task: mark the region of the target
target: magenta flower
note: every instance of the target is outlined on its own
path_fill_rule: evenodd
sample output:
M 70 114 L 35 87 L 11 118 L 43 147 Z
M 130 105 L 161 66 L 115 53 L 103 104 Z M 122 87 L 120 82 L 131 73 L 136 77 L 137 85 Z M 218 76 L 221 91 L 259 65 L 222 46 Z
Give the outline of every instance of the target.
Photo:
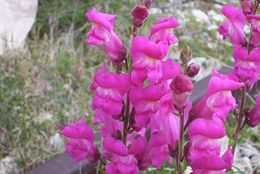
M 160 100 L 164 95 L 167 92 L 164 85 L 162 84 L 158 84 L 160 85 L 150 85 L 144 88 L 140 87 L 135 87 L 131 88 L 130 93 L 130 100 L 135 110 L 134 119 L 132 124 L 135 129 L 138 130 L 145 127 L 149 124 L 150 120 L 159 109 L 159 104 Z
M 62 135 L 68 138 L 68 141 L 65 146 L 65 150 L 69 153 L 74 160 L 79 161 L 86 159 L 87 159 L 92 162 L 93 162 L 97 161 L 99 157 L 99 153 L 97 147 L 93 144 L 94 142 L 94 134 L 92 129 L 85 124 L 85 120 L 81 120 L 73 124 L 68 126 L 64 126 L 61 131 Z
M 128 75 L 124 73 L 119 74 L 119 75 L 113 72 L 106 72 L 106 67 L 104 64 L 101 69 L 97 72 L 91 85 L 90 84 L 90 89 L 95 92 L 94 93 L 92 104 L 92 109 L 96 111 L 99 110 L 99 113 L 105 113 L 110 115 L 117 119 L 121 117 L 124 103 L 123 100 L 124 95 L 125 95 L 130 87 L 130 81 Z
M 250 127 L 254 127 L 257 126 L 260 122 L 260 97 L 259 95 L 256 99 L 256 106 L 251 110 L 246 118 L 246 122 Z
M 176 149 L 177 142 L 179 138 L 179 117 L 170 112 L 166 115 L 163 115 L 159 113 L 156 114 L 151 120 L 151 131 L 154 133 L 159 132 L 165 140 L 165 144 L 166 144 L 170 145 L 172 149 Z
M 249 41 L 251 46 L 255 47 L 259 47 L 260 45 L 260 15 L 249 15 L 247 16 L 250 21 L 251 25 L 251 34 L 250 41 Z
M 179 109 L 184 108 L 186 105 L 188 101 L 188 99 L 193 89 L 193 84 L 191 80 L 188 76 L 181 74 L 179 74 L 173 79 L 170 85 L 171 88 L 173 93 L 174 103 L 176 108 Z
M 111 137 L 105 137 L 104 136 L 103 141 L 102 157 L 106 159 L 110 160 L 114 157 L 112 156 L 127 156 L 128 154 L 128 149 L 122 141 Z
M 86 14 L 86 16 L 91 23 L 93 23 L 93 25 L 87 35 L 87 43 L 93 45 L 104 45 L 104 41 L 105 42 L 108 40 L 110 40 L 110 32 L 113 30 L 115 18 L 117 16 L 113 15 L 104 13 L 96 12 L 98 11 L 94 8 L 91 8 Z
M 150 38 L 153 42 L 158 43 L 162 41 L 167 43 L 169 45 L 173 44 L 177 42 L 177 39 L 173 32 L 173 29 L 179 26 L 179 22 L 173 17 L 168 17 L 170 18 L 157 18 L 157 24 L 153 25 L 151 28 Z
M 147 38 L 143 36 L 137 36 L 133 38 L 132 42 L 131 53 L 133 60 L 134 65 L 133 68 L 138 70 L 136 71 L 140 72 L 142 72 L 142 76 L 146 76 L 144 75 L 147 71 L 147 79 L 152 83 L 158 83 L 161 78 L 163 77 L 163 73 L 161 60 L 165 57 L 168 51 L 168 45 L 162 42 L 158 43 L 158 44 L 151 41 Z
M 238 8 L 234 6 L 231 4 L 224 6 L 221 11 L 227 18 L 222 24 L 219 28 L 219 30 L 220 34 L 224 37 L 222 38 L 225 39 L 228 37 L 233 45 L 243 45 L 245 42 L 245 35 L 243 31 L 244 28 L 246 24 L 246 18 L 242 11 Z
M 179 63 L 174 63 L 172 59 L 168 59 L 164 61 L 161 61 L 161 68 L 162 76 L 158 79 L 158 83 L 163 82 L 161 81 L 166 81 L 166 80 L 174 78 L 178 73 L 179 75 L 181 71 L 181 67 Z M 144 82 L 147 78 L 148 72 L 149 69 L 145 68 L 138 68 L 134 67 L 131 72 L 131 79 L 132 83 L 133 83 L 138 86 L 143 86 Z M 149 81 L 152 82 L 154 81 Z
M 251 86 L 259 79 L 260 71 L 260 48 L 257 48 L 253 49 L 249 54 L 247 48 L 243 47 L 235 47 L 233 53 L 233 54 L 235 61 L 234 69 L 234 73 L 241 81 L 246 82 L 248 81 Z
M 134 140 L 129 150 L 129 153 L 134 154 L 137 159 L 139 164 L 138 165 L 141 170 L 145 170 L 146 169 L 150 166 L 154 166 L 158 168 L 162 165 L 162 163 L 166 160 L 171 163 L 171 158 L 169 155 L 169 150 L 168 145 L 165 139 L 161 133 L 153 133 L 155 134 L 151 134 L 148 144 L 145 139 L 145 137 L 140 137 L 136 140 Z
M 138 174 L 139 172 L 138 166 L 138 162 L 136 158 L 132 155 L 127 155 L 129 156 L 114 156 L 112 160 L 109 164 L 107 164 L 105 169 L 107 174 Z
M 225 135 L 225 129 L 224 125 L 221 120 L 217 117 L 213 117 L 212 119 L 206 119 L 200 118 L 196 119 L 190 124 L 189 131 L 190 142 L 186 148 L 186 157 L 188 161 L 191 166 L 194 173 L 212 173 L 216 172 L 223 173 L 224 169 L 228 169 L 232 167 L 233 157 L 231 150 L 229 148 L 222 157 L 220 153 L 221 151 L 221 145 L 219 139 Z
M 89 44 L 94 45 L 99 45 L 104 47 L 105 52 L 111 60 L 111 61 L 117 65 L 122 63 L 122 62 L 125 58 L 127 52 L 125 47 L 118 36 L 116 34 L 113 30 L 113 27 L 115 19 L 115 15 L 97 12 L 95 8 L 91 8 L 86 14 L 86 16 L 91 23 L 92 23 L 92 27 L 91 28 L 87 34 L 87 38 L 86 42 Z
M 152 163 L 151 159 L 149 155 L 150 148 L 148 146 L 148 142 L 146 137 L 144 136 L 146 135 L 135 135 L 131 140 L 131 144 L 128 152 L 130 153 L 128 154 L 133 154 L 136 158 L 138 161 L 138 165 L 141 170 L 145 170 L 146 169 L 150 166 L 152 165 Z M 143 130 L 145 130 L 144 128 Z
M 169 154 L 169 150 L 168 145 L 164 137 L 163 138 L 163 134 L 158 133 L 151 135 L 151 138 L 148 146 L 149 152 L 148 154 L 153 165 L 159 169 L 162 163 L 167 159 L 170 164 L 172 160 Z
M 194 115 L 204 118 L 211 119 L 213 115 L 213 114 L 225 121 L 228 114 L 236 105 L 236 101 L 234 97 L 232 95 L 231 91 L 241 88 L 244 84 L 239 82 L 235 79 L 231 78 L 231 76 L 227 76 L 219 73 L 216 71 L 214 71 L 210 80 L 207 93 L 195 106 L 192 111 Z

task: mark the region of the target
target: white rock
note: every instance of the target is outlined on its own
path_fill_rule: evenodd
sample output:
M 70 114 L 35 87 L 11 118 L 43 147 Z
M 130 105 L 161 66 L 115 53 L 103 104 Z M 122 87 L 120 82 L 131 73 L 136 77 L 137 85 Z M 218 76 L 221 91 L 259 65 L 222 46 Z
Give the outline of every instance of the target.
M 250 163 L 250 159 L 247 157 L 241 157 L 243 158 L 236 159 L 233 164 L 233 166 L 237 167 L 238 168 L 242 171 L 246 173 L 247 174 L 253 174 L 253 169 Z
M 38 4 L 38 0 L 1 0 L 0 3 L 0 55 L 3 55 L 5 51 L 10 50 L 14 50 L 23 48 L 26 37 L 32 26 L 35 20 L 37 9 Z
M 0 174 L 7 174 L 16 173 L 17 165 L 15 162 L 15 159 L 12 157 L 10 156 L 8 156 L 4 158 L 0 161 Z
M 238 167 L 240 170 L 244 172 L 249 174 L 253 173 L 253 171 L 260 168 L 260 154 L 258 149 L 254 147 L 254 143 L 249 140 L 248 140 L 242 144 L 237 146 L 235 153 L 234 160 L 234 166 Z
M 53 115 L 48 112 L 43 112 L 41 113 L 40 113 L 38 117 L 35 118 L 35 121 L 39 123 L 43 123 L 45 121 L 52 121 Z
M 50 142 L 49 142 L 52 147 L 53 148 L 58 151 L 62 152 L 64 149 L 64 142 L 62 138 L 59 133 L 58 133 L 54 134 L 54 135 L 50 137 Z
M 192 9 L 191 12 L 192 15 L 194 16 L 196 21 L 199 22 L 209 22 L 209 18 L 207 14 L 202 11 L 198 9 Z

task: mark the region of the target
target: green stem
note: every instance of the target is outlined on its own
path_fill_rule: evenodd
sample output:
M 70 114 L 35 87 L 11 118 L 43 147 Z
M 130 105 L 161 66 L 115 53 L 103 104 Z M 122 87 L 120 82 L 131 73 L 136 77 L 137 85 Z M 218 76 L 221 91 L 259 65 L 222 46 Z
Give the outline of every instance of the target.
M 241 94 L 241 99 L 239 112 L 238 119 L 238 124 L 235 132 L 233 136 L 234 143 L 232 147 L 232 151 L 234 155 L 234 153 L 236 148 L 236 146 L 238 140 L 239 134 L 243 125 L 244 121 L 244 109 L 246 101 L 246 93 L 247 89 L 246 84 L 245 85 L 242 89 Z
M 180 111 L 180 131 L 178 145 L 178 149 L 177 164 L 177 170 L 178 174 L 182 174 L 182 167 L 181 163 L 183 154 L 183 149 L 184 133 L 184 112 L 182 111 Z
M 122 140 L 123 139 L 124 144 L 126 144 L 127 137 L 128 131 L 128 127 L 130 120 L 130 112 L 129 114 L 130 106 L 130 102 L 129 93 L 128 91 L 127 96 L 126 108 L 125 112 L 124 123 L 123 136 Z

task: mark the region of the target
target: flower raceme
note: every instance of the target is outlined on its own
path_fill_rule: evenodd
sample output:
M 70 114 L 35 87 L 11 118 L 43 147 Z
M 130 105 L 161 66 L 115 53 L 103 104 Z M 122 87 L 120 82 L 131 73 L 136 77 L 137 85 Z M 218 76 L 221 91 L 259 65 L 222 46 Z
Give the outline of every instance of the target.
M 227 18 L 219 28 L 219 31 L 223 38 L 229 37 L 231 42 L 234 47 L 233 51 L 233 55 L 235 62 L 233 73 L 238 77 L 240 81 L 247 83 L 252 87 L 255 82 L 259 79 L 260 72 L 259 71 L 259 50 L 258 46 L 260 45 L 260 16 L 254 13 L 252 9 L 253 5 L 251 0 L 240 0 L 240 2 L 243 12 L 238 8 L 230 4 L 223 7 L 222 12 Z M 250 38 L 247 40 L 243 31 L 247 21 L 251 24 L 251 29 Z
M 104 64 L 96 73 L 90 86 L 93 95 L 91 107 L 95 114 L 93 124 L 98 125 L 101 135 L 101 146 L 99 150 L 94 144 L 94 137 L 93 130 L 82 120 L 62 128 L 61 132 L 68 140 L 64 149 L 77 161 L 86 160 L 93 162 L 100 160 L 104 166 L 105 172 L 109 174 L 137 174 L 141 171 L 153 166 L 159 169 L 164 162 L 172 163 L 174 157 L 180 157 L 177 163 L 183 160 L 182 151 L 185 128 L 188 128 L 189 141 L 185 150 L 185 157 L 196 174 L 223 173 L 232 167 L 233 155 L 229 147 L 222 149 L 220 141 L 226 134 L 224 123 L 230 111 L 236 107 L 236 101 L 231 92 L 243 87 L 247 81 L 253 86 L 259 76 L 260 72 L 259 47 L 260 40 L 255 38 L 259 33 L 258 15 L 253 14 L 250 0 L 240 0 L 244 12 L 232 5 L 223 6 L 222 12 L 227 18 L 218 30 L 225 38 L 229 38 L 234 47 L 233 55 L 235 59 L 235 66 L 233 72 L 227 76 L 213 70 L 206 95 L 193 108 L 189 97 L 193 90 L 193 77 L 198 74 L 200 67 L 195 64 L 189 64 L 191 57 L 191 51 L 188 46 L 181 54 L 181 63 L 175 62 L 167 56 L 170 46 L 178 41 L 172 30 L 181 24 L 173 17 L 158 18 L 157 23 L 152 26 L 149 36 L 138 35 L 137 30 L 143 25 L 148 15 L 148 10 L 153 0 L 145 0 L 140 2 L 132 11 L 132 37 L 128 56 L 126 47 L 114 30 L 115 15 L 98 12 L 95 8 L 90 9 L 86 14 L 88 21 L 93 24 L 87 34 L 86 42 L 91 45 L 102 46 L 106 55 L 116 68 L 116 72 L 108 71 L 109 67 Z M 259 123 L 259 109 L 260 101 L 258 98 L 255 108 L 251 109 L 247 117 L 247 124 L 253 127 Z M 252 30 L 252 37 L 248 42 L 243 31 L 247 21 L 251 22 Z M 127 56 L 132 60 L 125 61 Z M 251 43 L 248 50 L 247 43 Z
M 232 96 L 231 91 L 241 88 L 244 84 L 236 81 L 238 80 L 231 76 L 223 75 L 215 71 L 213 73 L 208 86 L 208 91 L 205 97 L 201 99 L 198 103 L 193 109 L 193 114 L 195 118 L 191 123 L 189 129 L 189 135 L 190 141 L 186 148 L 186 157 L 194 172 L 199 174 L 204 173 L 216 173 L 225 174 L 225 169 L 229 169 L 232 167 L 233 157 L 232 151 L 227 147 L 226 153 L 221 154 L 222 149 L 221 148 L 220 139 L 225 136 L 225 128 L 224 123 L 226 120 L 226 118 L 230 111 L 235 108 L 236 104 L 236 99 Z

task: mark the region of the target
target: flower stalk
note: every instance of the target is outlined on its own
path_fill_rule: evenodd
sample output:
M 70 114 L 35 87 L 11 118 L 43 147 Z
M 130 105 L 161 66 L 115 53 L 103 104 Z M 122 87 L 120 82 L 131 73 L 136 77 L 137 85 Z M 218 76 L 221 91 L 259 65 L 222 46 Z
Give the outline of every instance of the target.
M 236 147 L 239 135 L 240 132 L 244 124 L 245 119 L 244 118 L 244 109 L 246 101 L 246 94 L 247 88 L 246 83 L 244 87 L 242 87 L 241 94 L 241 98 L 239 111 L 238 120 L 238 124 L 236 128 L 236 130 L 233 136 L 234 143 L 232 147 L 232 150 L 233 154 L 234 154 Z
M 178 174 L 181 174 L 182 172 L 182 167 L 181 163 L 183 158 L 182 159 L 183 153 L 183 149 L 184 133 L 184 114 L 183 110 L 181 111 L 180 112 L 180 131 L 178 145 L 178 150 L 177 165 L 177 170 Z

